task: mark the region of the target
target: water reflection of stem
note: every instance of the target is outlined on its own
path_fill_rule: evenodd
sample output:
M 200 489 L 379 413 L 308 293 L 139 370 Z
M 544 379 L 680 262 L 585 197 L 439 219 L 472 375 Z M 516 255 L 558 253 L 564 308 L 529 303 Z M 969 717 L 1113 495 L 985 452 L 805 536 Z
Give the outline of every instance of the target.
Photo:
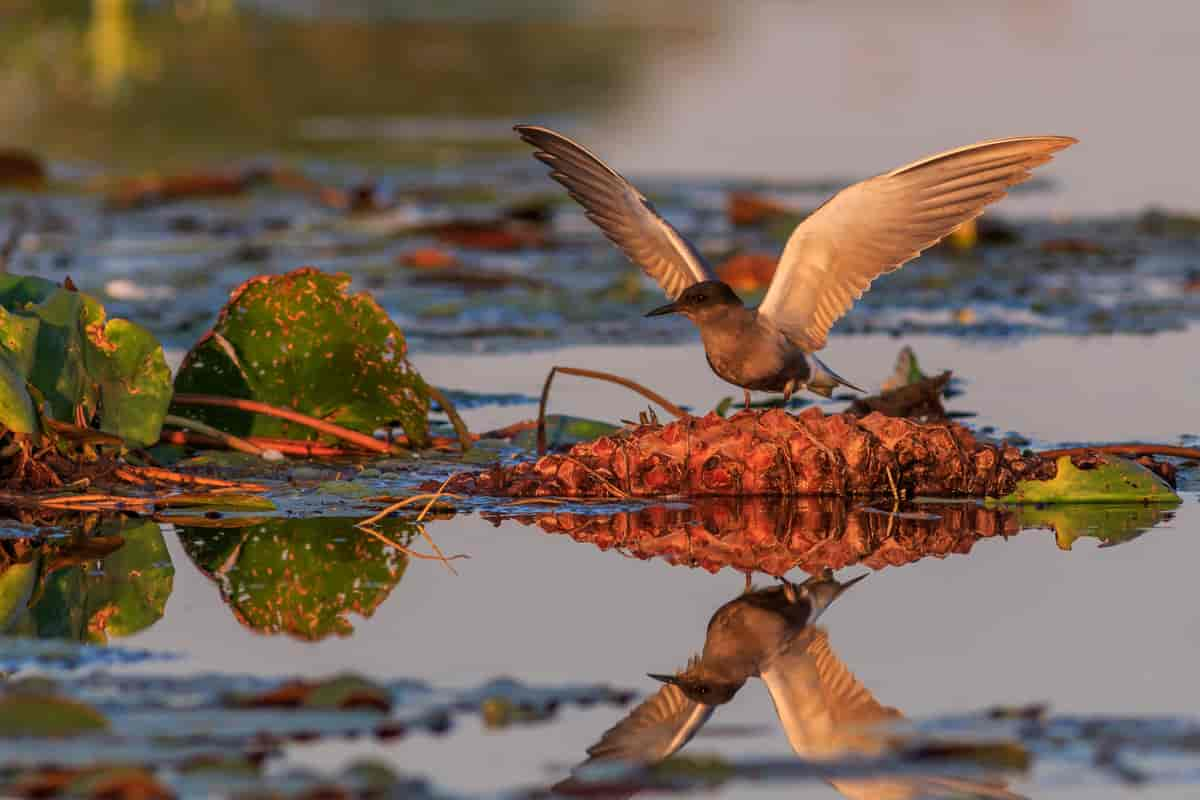
M 421 532 L 434 548 L 438 555 L 430 555 L 413 550 L 386 536 L 374 529 L 369 527 L 356 526 L 365 533 L 375 538 L 402 553 L 413 558 L 423 560 L 434 560 L 441 561 L 452 574 L 458 574 L 449 562 L 455 559 L 470 557 L 465 554 L 456 554 L 448 557 L 444 555 L 424 530 L 424 526 L 419 526 Z

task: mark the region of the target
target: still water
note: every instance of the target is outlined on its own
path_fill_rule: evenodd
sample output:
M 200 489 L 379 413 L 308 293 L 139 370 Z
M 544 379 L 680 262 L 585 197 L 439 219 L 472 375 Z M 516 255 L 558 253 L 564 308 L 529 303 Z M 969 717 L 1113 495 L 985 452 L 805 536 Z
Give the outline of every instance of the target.
M 1110 547 L 1085 536 L 1063 551 L 1048 530 L 982 538 L 963 553 L 881 570 L 836 602 L 822 619 L 836 654 L 879 701 L 913 717 L 1049 699 L 1055 711 L 1184 714 L 1200 713 L 1190 691 L 1200 648 L 1200 615 L 1184 597 L 1199 546 L 1200 509 L 1194 492 L 1139 537 Z M 429 531 L 446 551 L 468 553 L 453 577 L 435 562 L 413 562 L 368 619 L 349 615 L 354 632 L 313 642 L 284 634 L 264 635 L 239 621 L 169 527 L 164 536 L 176 576 L 163 620 L 122 643 L 186 655 L 153 671 L 326 674 L 350 668 L 381 677 L 419 676 L 443 685 L 472 685 L 497 675 L 513 675 L 534 683 L 604 682 L 652 693 L 656 686 L 644 673 L 675 671 L 702 647 L 706 622 L 716 609 L 742 592 L 743 575 L 633 559 L 533 527 L 507 522 L 498 528 L 474 514 L 429 524 Z M 1195 333 L 1143 338 L 1055 339 L 990 347 L 919 336 L 911 341 L 931 367 L 955 364 L 968 383 L 956 406 L 979 412 L 973 423 L 1029 431 L 1045 441 L 1170 438 L 1196 420 L 1179 400 L 1191 384 L 1191 375 L 1151 376 L 1137 353 L 1152 345 L 1166 359 L 1195 348 Z M 445 788 L 469 792 L 555 780 L 625 709 L 568 710 L 552 726 L 490 733 L 466 722 L 447 740 L 415 735 L 398 745 L 325 743 L 293 751 L 305 765 L 339 766 L 348 756 L 372 752 L 437 779 Z M 441 384 L 495 391 L 527 389 L 552 364 L 581 364 L 651 377 L 680 396 L 717 399 L 724 391 L 703 367 L 698 345 L 668 347 L 580 348 L 506 356 L 417 357 L 424 374 Z M 704 737 L 690 749 L 732 756 L 786 755 L 790 750 L 762 683 L 754 680 L 712 720 L 714 735 L 724 726 L 751 726 L 751 735 Z M 633 415 L 640 403 L 616 390 L 563 380 L 553 402 L 583 414 Z M 837 339 L 830 348 L 848 374 L 879 374 L 887 368 L 897 343 L 881 336 Z M 1037 797 L 1123 796 L 1124 790 L 1036 785 L 1028 791 Z M 481 428 L 527 415 L 531 407 L 471 411 L 471 425 Z M 1126 364 L 1125 381 L 1155 390 L 1141 393 L 1137 414 L 1130 413 L 1130 388 L 1114 385 L 1103 364 Z M 729 796 L 773 796 L 796 790 L 742 786 Z M 1055 378 L 1053 365 L 1070 362 L 1071 380 Z M 1175 796 L 1158 787 L 1151 796 Z M 846 577 L 866 572 L 849 566 Z
M 619 372 L 701 410 L 733 393 L 709 372 L 689 329 L 639 321 L 652 298 L 575 210 L 554 206 L 553 243 L 494 253 L 439 243 L 490 281 L 497 271 L 526 283 L 432 286 L 395 265 L 430 236 L 420 225 L 501 215 L 551 186 L 510 139 L 514 120 L 562 121 L 629 174 L 646 175 L 664 213 L 711 253 L 778 248 L 778 233 L 733 230 L 722 214 L 726 189 L 758 184 L 806 208 L 831 182 L 877 172 L 949 145 L 1009 133 L 1068 133 L 1084 140 L 1047 169 L 1049 184 L 1005 200 L 1004 214 L 1024 218 L 1012 243 L 959 255 L 940 249 L 882 282 L 840 327 L 823 357 L 851 380 L 874 389 L 906 343 L 928 373 L 952 369 L 965 393 L 949 402 L 977 429 L 1028 436 L 1033 446 L 1132 440 L 1193 444 L 1200 433 L 1199 295 L 1189 292 L 1200 256 L 1195 220 L 1136 216 L 1148 206 L 1200 209 L 1200 192 L 1182 158 L 1200 121 L 1190 95 L 1200 14 L 1191 4 L 1152 3 L 1134 18 L 1117 2 L 1016 3 L 985 10 L 916 3 L 577 3 L 568 14 L 535 3 L 470 26 L 453 17 L 258 17 L 229 3 L 167 4 L 137 15 L 124 3 L 95 3 L 96 12 L 0 1 L 0 142 L 34 148 L 50 163 L 50 192 L 0 195 L 0 227 L 21 218 L 9 270 L 74 281 L 163 338 L 176 361 L 240 280 L 309 263 L 350 272 L 408 331 L 414 365 L 435 386 L 518 397 L 516 403 L 466 409 L 473 431 L 532 417 L 531 396 L 554 364 Z M 606 684 L 654 693 L 649 673 L 672 673 L 703 647 L 708 618 L 745 588 L 740 571 L 707 572 L 679 558 L 639 558 L 545 517 L 494 523 L 478 513 L 461 513 L 426 525 L 444 551 L 469 554 L 451 574 L 435 561 L 410 560 L 340 521 L 286 520 L 271 528 L 142 526 L 121 551 L 67 566 L 21 633 L 96 639 L 180 655 L 125 671 L 320 676 L 342 671 L 467 688 L 504 674 L 535 684 Z M 842 558 L 839 578 L 871 573 L 821 617 L 834 654 L 880 703 L 912 718 L 1047 700 L 1055 712 L 1200 715 L 1193 679 L 1200 659 L 1200 616 L 1189 596 L 1200 531 L 1196 468 L 1182 472 L 1181 507 L 1096 517 L 1053 531 L 1033 527 L 1049 519 L 954 514 L 911 528 L 913 543 L 893 568 L 871 554 Z M 417 733 L 398 743 L 327 741 L 289 747 L 286 763 L 332 769 L 369 754 L 463 794 L 556 782 L 628 708 L 566 708 L 550 723 L 490 732 L 469 718 L 444 739 Z M 131 209 L 112 208 L 95 179 L 246 160 L 295 163 L 332 186 L 371 182 L 396 203 L 377 213 L 345 214 L 275 189 Z M 787 757 L 792 752 L 762 682 L 752 679 L 689 746 L 688 752 Z M 559 377 L 550 410 L 609 421 L 636 417 L 643 403 L 619 388 Z M 1037 770 L 1014 791 L 1051 798 L 1128 796 L 1090 771 Z M 741 786 L 724 796 L 837 795 L 823 785 Z M 807 518 L 789 540 L 819 543 L 846 533 Z M 1192 796 L 1195 784 L 1142 788 L 1148 798 Z M 1061 241 L 1083 241 L 1087 251 L 1062 253 Z

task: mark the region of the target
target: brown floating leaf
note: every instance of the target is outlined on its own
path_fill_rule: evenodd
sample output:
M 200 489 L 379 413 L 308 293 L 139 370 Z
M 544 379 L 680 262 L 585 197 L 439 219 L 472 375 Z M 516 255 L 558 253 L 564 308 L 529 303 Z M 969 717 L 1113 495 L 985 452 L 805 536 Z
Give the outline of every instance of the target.
M 39 158 L 31 153 L 22 150 L 0 149 L 0 186 L 39 189 L 45 186 L 47 177 L 45 168 Z
M 426 247 L 412 250 L 402 254 L 398 257 L 398 261 L 403 265 L 411 268 L 423 270 L 430 269 L 445 269 L 459 265 L 458 259 L 449 251 L 433 247 Z
M 227 698 L 227 705 L 240 708 L 302 708 L 332 710 L 358 710 L 369 709 L 384 712 L 391 711 L 392 697 L 386 689 L 359 676 L 345 673 L 319 682 L 294 681 L 261 693 L 246 695 L 237 695 Z
M 541 224 L 502 219 L 493 221 L 452 221 L 429 226 L 422 231 L 435 237 L 440 241 L 470 249 L 493 251 L 507 251 L 543 247 L 546 243 L 545 229 Z
M 447 267 L 447 268 L 420 272 L 413 276 L 412 282 L 416 284 L 451 284 L 467 290 L 478 290 L 499 289 L 514 286 L 536 291 L 552 289 L 550 284 L 536 278 L 504 271 L 477 268 Z
M 741 253 L 731 257 L 716 268 L 718 278 L 738 292 L 751 292 L 765 289 L 770 283 L 779 259 L 774 255 L 762 253 Z
M 946 418 L 946 412 L 942 402 L 942 396 L 953 375 L 949 370 L 936 376 L 924 377 L 915 382 L 883 391 L 878 394 L 854 399 L 846 413 L 858 416 L 864 416 L 876 412 L 895 417 L 903 417 L 927 420 L 942 420 Z
M 798 214 L 796 209 L 792 208 L 777 200 L 750 191 L 730 191 L 726 198 L 726 213 L 732 224 L 739 226 L 757 225 L 769 220 Z
M 196 172 L 171 175 L 152 175 L 121 179 L 108 194 L 109 204 L 116 208 L 140 208 L 195 197 L 209 197 L 236 196 L 246 191 L 254 181 L 262 176 L 259 171 L 248 170 L 239 172 Z
M 1007 496 L 1021 480 L 1053 478 L 1056 468 L 1053 461 L 1022 455 L 1016 448 L 978 442 L 970 430 L 953 423 L 923 424 L 874 412 L 860 419 L 846 413 L 827 416 L 814 406 L 795 416 L 779 409 L 741 412 L 727 419 L 712 414 L 682 419 L 667 425 L 642 424 L 574 446 L 567 454 L 550 454 L 537 460 L 457 477 L 448 488 L 451 492 L 514 496 L 611 497 L 621 495 L 641 497 L 728 495 L 950 496 Z

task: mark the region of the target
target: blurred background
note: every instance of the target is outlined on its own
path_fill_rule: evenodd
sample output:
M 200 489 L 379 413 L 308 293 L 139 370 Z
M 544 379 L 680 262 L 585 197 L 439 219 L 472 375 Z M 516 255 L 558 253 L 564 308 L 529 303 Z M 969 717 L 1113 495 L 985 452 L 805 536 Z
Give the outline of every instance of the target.
M 378 161 L 460 162 L 514 147 L 509 126 L 518 119 L 549 122 L 572 130 L 630 173 L 847 179 L 882 171 L 927 153 L 986 137 L 1035 133 L 1071 134 L 1083 142 L 1053 170 L 1060 192 L 1023 198 L 1017 210 L 1082 214 L 1134 212 L 1153 204 L 1182 210 L 1200 207 L 1192 159 L 1200 115 L 1191 86 L 1200 68 L 1200 5 L 1166 0 L 1129 4 L 1112 0 L 1020 0 L 1008 3 L 857 0 L 730 2 L 711 0 L 551 0 L 404 2 L 369 0 L 0 0 L 0 146 L 33 147 L 62 164 L 94 163 L 144 169 L 265 154 Z

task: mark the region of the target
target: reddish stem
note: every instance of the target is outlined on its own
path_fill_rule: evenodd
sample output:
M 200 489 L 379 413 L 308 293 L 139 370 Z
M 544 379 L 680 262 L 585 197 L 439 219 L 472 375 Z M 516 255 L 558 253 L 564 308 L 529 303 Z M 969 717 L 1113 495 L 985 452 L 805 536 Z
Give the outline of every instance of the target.
M 198 394 L 176 394 L 173 398 L 174 403 L 182 405 L 198 405 L 230 408 L 275 417 L 299 424 L 342 440 L 364 450 L 379 453 L 390 453 L 389 445 L 368 435 L 292 410 L 273 406 L 260 402 L 242 398 L 235 398 Z
M 1058 449 L 1039 452 L 1037 455 L 1044 458 L 1057 458 L 1063 456 L 1081 455 L 1090 452 L 1098 452 L 1122 455 L 1139 456 L 1157 455 L 1195 459 L 1200 459 L 1200 448 L 1192 448 L 1180 446 L 1149 444 L 1125 444 L 1121 445 L 1105 445 Z

